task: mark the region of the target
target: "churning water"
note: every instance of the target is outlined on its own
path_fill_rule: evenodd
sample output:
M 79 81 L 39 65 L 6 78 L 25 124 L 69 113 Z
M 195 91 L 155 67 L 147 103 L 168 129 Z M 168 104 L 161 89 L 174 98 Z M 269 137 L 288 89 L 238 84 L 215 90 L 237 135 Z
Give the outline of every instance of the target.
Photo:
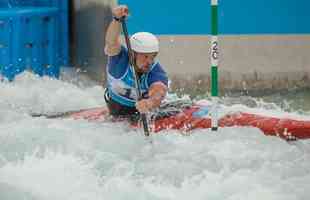
M 222 128 L 216 133 L 206 130 L 195 130 L 186 136 L 175 130 L 168 130 L 152 136 L 152 143 L 145 139 L 141 131 L 131 129 L 126 123 L 96 122 L 88 122 L 84 120 L 33 118 L 28 113 L 43 113 L 58 112 L 105 105 L 102 87 L 91 84 L 74 84 L 69 81 L 51 80 L 47 78 L 39 78 L 25 72 L 12 83 L 0 82 L 0 200 L 7 200 L 145 200 L 186 200 L 190 199 L 201 200 L 211 199 L 216 200 L 307 200 L 310 195 L 310 141 L 306 140 L 289 143 L 279 138 L 264 136 L 259 129 L 248 127 L 238 127 Z M 255 109 L 262 113 L 276 114 L 284 113 L 307 119 L 307 113 L 287 113 L 277 106 L 267 107 L 272 104 L 255 101 Z M 247 109 L 248 105 L 240 100 L 242 109 Z M 231 101 L 227 98 L 226 106 Z

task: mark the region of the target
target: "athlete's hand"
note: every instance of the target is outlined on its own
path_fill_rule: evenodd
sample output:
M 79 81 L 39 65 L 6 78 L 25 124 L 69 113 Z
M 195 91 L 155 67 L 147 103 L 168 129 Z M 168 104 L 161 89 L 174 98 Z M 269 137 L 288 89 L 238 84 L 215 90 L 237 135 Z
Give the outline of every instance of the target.
M 112 15 L 117 18 L 127 17 L 129 12 L 128 7 L 125 5 L 120 5 L 112 9 Z
M 151 99 L 143 99 L 141 100 L 136 103 L 136 107 L 139 112 L 142 113 L 146 113 L 150 111 L 153 107 L 153 103 Z

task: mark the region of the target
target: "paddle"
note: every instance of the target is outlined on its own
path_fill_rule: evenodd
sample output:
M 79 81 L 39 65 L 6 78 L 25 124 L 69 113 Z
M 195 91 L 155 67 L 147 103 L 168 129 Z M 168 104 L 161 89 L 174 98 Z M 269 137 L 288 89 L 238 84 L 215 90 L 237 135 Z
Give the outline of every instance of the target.
M 93 107 L 95 108 L 90 108 L 75 110 L 66 111 L 62 112 L 50 113 L 30 113 L 31 117 L 44 117 L 50 119 L 61 118 L 65 118 L 69 117 L 74 114 L 82 112 L 92 110 L 99 109 L 102 107 Z
M 140 83 L 137 77 L 138 77 L 138 75 L 136 71 L 133 67 L 134 65 L 136 68 L 135 64 L 133 52 L 131 48 L 130 40 L 129 39 L 125 17 L 123 17 L 119 20 L 121 20 L 123 32 L 125 37 L 126 45 L 128 50 L 129 60 L 130 66 L 132 71 L 134 72 L 133 75 L 135 83 L 135 87 L 137 96 L 137 100 L 138 100 L 142 99 L 142 95 Z M 147 117 L 145 113 L 142 113 L 140 114 L 143 125 L 144 133 L 145 136 L 150 136 L 150 134 L 148 126 Z

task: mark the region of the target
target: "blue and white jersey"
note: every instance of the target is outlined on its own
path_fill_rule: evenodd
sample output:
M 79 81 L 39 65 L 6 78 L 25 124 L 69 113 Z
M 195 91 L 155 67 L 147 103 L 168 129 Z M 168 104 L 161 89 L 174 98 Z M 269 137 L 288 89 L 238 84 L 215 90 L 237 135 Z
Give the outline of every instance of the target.
M 114 56 L 109 57 L 107 68 L 107 84 L 108 92 L 111 98 L 115 101 L 125 106 L 134 107 L 137 97 L 134 78 L 132 68 L 129 63 L 128 51 L 123 45 L 119 54 Z M 139 81 L 141 89 L 142 95 L 146 98 L 148 91 L 149 87 L 155 82 L 159 81 L 168 86 L 168 80 L 166 72 L 163 69 L 161 65 L 156 61 L 150 68 L 148 72 L 143 74 L 139 77 Z

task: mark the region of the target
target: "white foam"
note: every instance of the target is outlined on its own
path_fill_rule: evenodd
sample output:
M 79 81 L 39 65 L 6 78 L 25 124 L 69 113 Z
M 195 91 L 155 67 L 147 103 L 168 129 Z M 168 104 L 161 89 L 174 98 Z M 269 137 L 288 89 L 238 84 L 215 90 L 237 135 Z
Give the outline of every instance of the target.
M 75 200 L 124 199 L 133 200 L 148 199 L 152 200 L 185 199 L 229 199 L 307 200 L 310 194 L 310 157 L 310 142 L 306 140 L 289 144 L 280 138 L 264 136 L 260 130 L 255 128 L 244 127 L 222 128 L 216 133 L 209 130 L 193 130 L 190 135 L 181 135 L 179 131 L 173 130 L 164 131 L 159 134 L 152 135 L 152 144 L 145 140 L 142 131 L 134 130 L 124 123 L 92 123 L 82 120 L 32 118 L 26 113 L 34 110 L 48 112 L 54 112 L 98 106 L 104 104 L 102 88 L 97 86 L 83 87 L 78 87 L 67 82 L 48 79 L 41 79 L 28 74 L 20 76 L 15 83 L 0 83 L 0 191 L 6 191 L 0 194 L 0 200 L 6 200 L 11 192 L 19 199 L 23 196 L 34 200 L 52 200 L 56 199 Z M 232 110 L 239 108 L 248 109 L 245 105 L 232 106 Z M 266 114 L 267 110 L 258 108 L 257 111 Z M 278 110 L 268 110 L 270 114 L 277 114 Z

